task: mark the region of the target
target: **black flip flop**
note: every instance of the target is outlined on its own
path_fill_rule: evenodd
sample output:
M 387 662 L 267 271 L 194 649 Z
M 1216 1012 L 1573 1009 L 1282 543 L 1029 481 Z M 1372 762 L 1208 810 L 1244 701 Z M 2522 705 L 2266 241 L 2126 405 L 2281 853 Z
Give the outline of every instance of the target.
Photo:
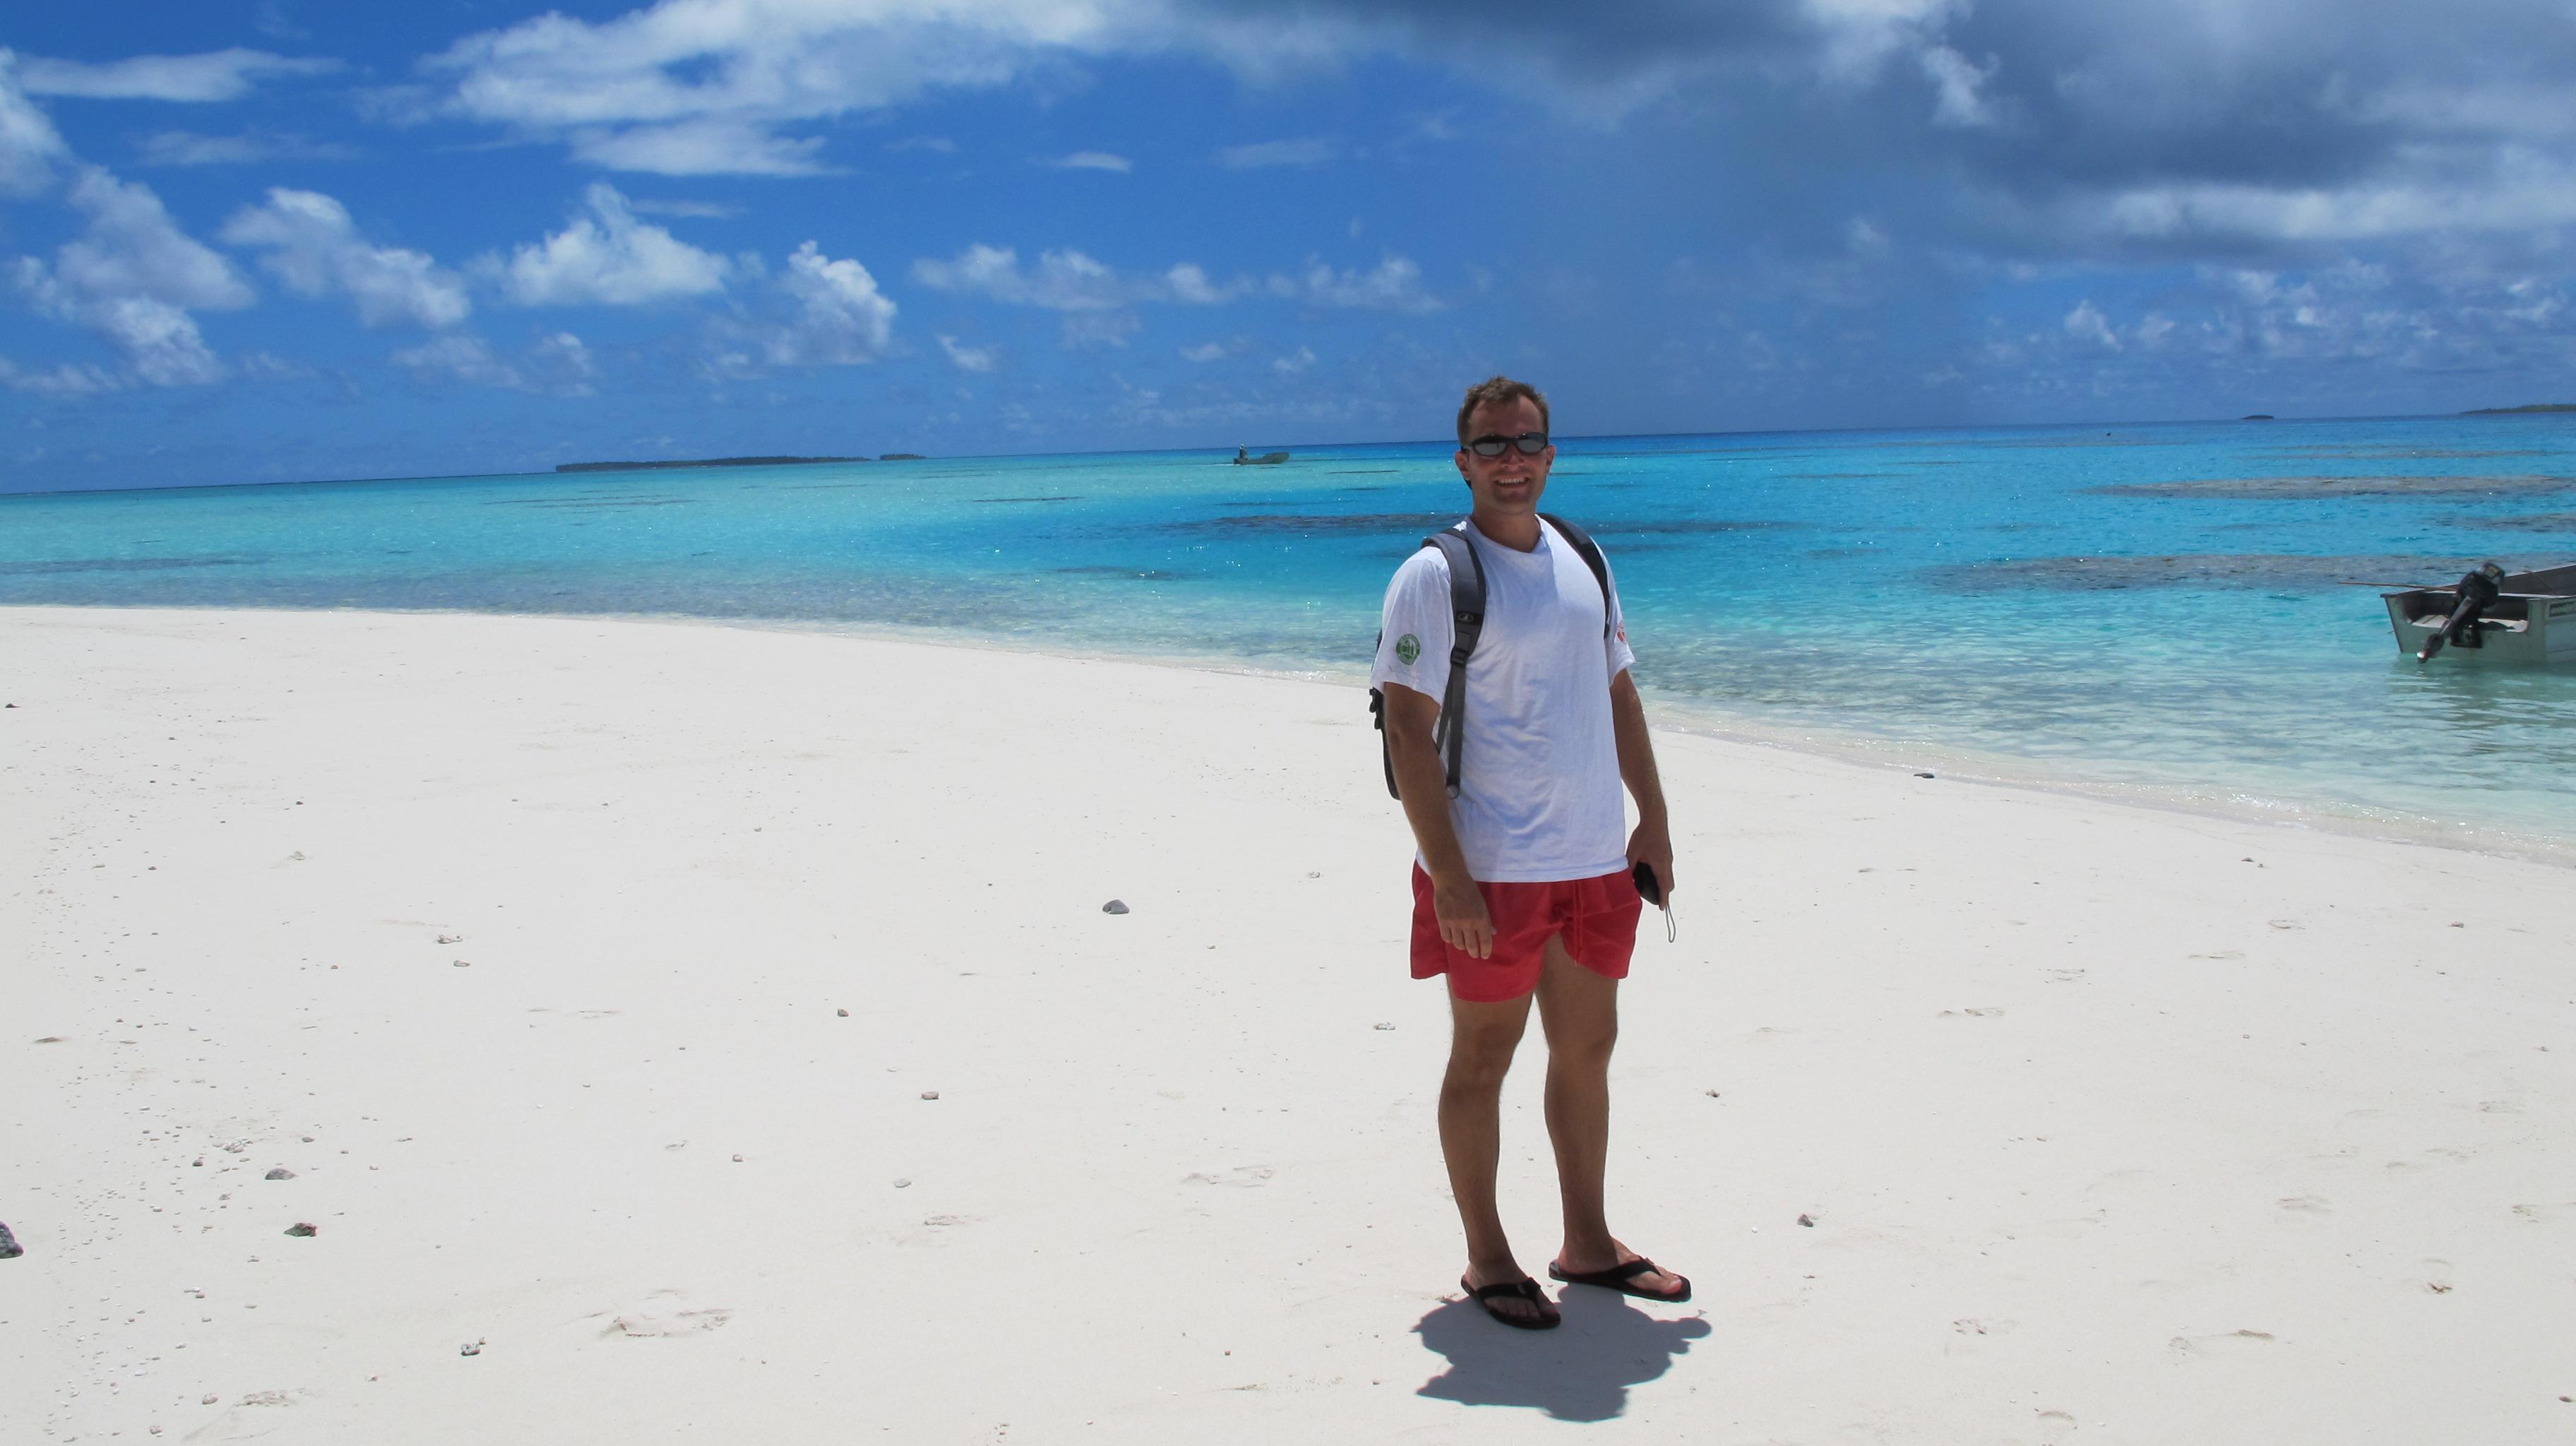
M 1632 1297 L 1669 1304 L 1685 1303 L 1691 1299 L 1691 1286 L 1687 1278 L 1676 1276 L 1682 1283 L 1676 1293 L 1666 1294 L 1638 1288 L 1631 1283 L 1636 1277 L 1662 1271 L 1650 1260 L 1641 1257 L 1601 1271 L 1587 1272 L 1567 1272 L 1559 1263 L 1551 1262 L 1547 1271 L 1553 1279 L 1570 1284 L 1595 1286 L 1614 1290 Z
M 1482 1287 L 1474 1287 L 1462 1276 L 1460 1286 L 1489 1316 L 1503 1324 L 1517 1329 L 1532 1330 L 1552 1329 L 1560 1323 L 1560 1315 L 1547 1300 L 1542 1289 L 1533 1278 L 1523 1276 L 1518 1281 L 1497 1283 Z M 1498 1311 L 1492 1301 L 1506 1297 L 1525 1299 L 1533 1304 L 1537 1313 L 1527 1317 Z

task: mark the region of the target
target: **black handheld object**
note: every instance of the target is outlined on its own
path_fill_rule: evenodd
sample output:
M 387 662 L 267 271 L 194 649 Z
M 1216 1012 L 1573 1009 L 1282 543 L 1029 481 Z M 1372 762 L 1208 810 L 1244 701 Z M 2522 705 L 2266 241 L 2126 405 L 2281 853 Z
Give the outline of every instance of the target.
M 1638 892 L 1649 903 L 1660 907 L 1663 903 L 1661 886 L 1651 863 L 1641 860 L 1635 864 L 1632 872 Z

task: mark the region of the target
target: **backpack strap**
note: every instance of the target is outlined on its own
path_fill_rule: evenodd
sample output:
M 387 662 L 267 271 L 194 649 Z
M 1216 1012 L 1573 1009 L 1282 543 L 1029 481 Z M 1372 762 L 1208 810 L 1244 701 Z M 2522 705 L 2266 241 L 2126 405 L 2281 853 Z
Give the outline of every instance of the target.
M 1451 668 L 1433 741 L 1445 756 L 1446 792 L 1452 799 L 1459 793 L 1468 661 L 1478 644 L 1485 615 L 1486 582 L 1480 558 L 1462 523 L 1425 539 L 1424 546 L 1438 547 L 1449 565 L 1454 629 Z
M 1541 519 L 1556 529 L 1584 560 L 1596 579 L 1604 599 L 1604 637 L 1608 637 L 1611 631 L 1611 585 L 1605 558 L 1596 542 L 1580 527 L 1554 515 L 1541 514 Z
M 1454 798 L 1459 789 L 1466 679 L 1466 665 L 1479 640 L 1484 617 L 1486 592 L 1480 557 L 1466 535 L 1463 522 L 1443 532 L 1424 538 L 1420 546 L 1439 550 L 1449 566 L 1453 625 L 1451 667 L 1434 736 L 1434 746 L 1444 754 L 1447 793 Z M 1370 704 L 1374 726 L 1381 734 L 1382 765 L 1390 797 L 1401 797 L 1385 732 L 1384 699 L 1382 690 L 1372 689 Z

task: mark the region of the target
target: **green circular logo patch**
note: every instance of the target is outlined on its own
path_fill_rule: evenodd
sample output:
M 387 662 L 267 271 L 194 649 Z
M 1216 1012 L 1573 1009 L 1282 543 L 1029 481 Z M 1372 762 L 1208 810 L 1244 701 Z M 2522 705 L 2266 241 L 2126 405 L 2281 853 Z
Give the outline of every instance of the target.
M 1418 636 L 1407 634 L 1401 637 L 1396 645 L 1395 651 L 1402 664 L 1411 665 L 1418 659 L 1421 650 Z

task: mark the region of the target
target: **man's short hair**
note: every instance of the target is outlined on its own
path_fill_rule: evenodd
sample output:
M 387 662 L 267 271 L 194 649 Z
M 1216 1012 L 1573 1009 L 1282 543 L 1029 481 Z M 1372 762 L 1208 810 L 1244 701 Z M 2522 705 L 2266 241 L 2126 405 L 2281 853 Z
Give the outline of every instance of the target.
M 1457 435 L 1461 447 L 1468 443 L 1472 414 L 1483 405 L 1505 405 L 1523 399 L 1532 402 L 1540 413 L 1542 430 L 1549 426 L 1549 408 L 1545 396 L 1530 384 L 1498 374 L 1469 388 L 1457 416 Z

